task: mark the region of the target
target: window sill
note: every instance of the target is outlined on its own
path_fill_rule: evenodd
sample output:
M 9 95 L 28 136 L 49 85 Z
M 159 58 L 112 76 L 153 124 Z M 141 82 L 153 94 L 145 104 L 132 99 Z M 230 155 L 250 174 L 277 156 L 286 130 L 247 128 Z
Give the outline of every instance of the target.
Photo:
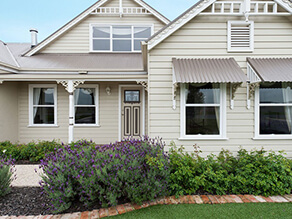
M 215 140 L 217 141 L 218 140 L 226 141 L 230 139 L 229 138 L 217 137 L 212 138 L 208 137 L 200 137 L 196 138 L 192 137 L 194 138 L 190 138 L 182 137 L 184 138 L 179 138 L 177 139 L 182 141 L 195 140 L 206 140 L 210 141 Z
M 29 125 L 26 127 L 31 128 L 57 128 L 60 126 L 58 125 Z
M 291 140 L 292 138 L 292 136 L 278 136 L 274 135 L 276 136 L 258 136 L 251 139 L 255 140 Z
M 75 127 L 78 128 L 93 128 L 93 127 L 97 128 L 102 127 L 100 125 L 96 124 L 91 125 L 89 124 L 78 124 L 80 125 L 75 124 L 74 127 L 75 129 Z

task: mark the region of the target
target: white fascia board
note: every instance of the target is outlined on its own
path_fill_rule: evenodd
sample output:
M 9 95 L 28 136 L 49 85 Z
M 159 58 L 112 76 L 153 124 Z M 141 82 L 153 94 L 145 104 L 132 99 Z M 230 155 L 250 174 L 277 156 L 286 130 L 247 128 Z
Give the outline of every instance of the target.
M 274 0 L 275 2 L 279 4 L 279 5 L 285 9 L 291 14 L 292 14 L 292 2 L 291 2 L 288 0 Z
M 146 3 L 140 0 L 134 0 L 135 2 L 146 9 L 150 12 L 161 21 L 166 24 L 170 23 L 170 21 L 159 13 L 156 11 L 152 9 L 154 8 L 149 7 Z
M 49 44 L 51 42 L 61 35 L 76 24 L 85 18 L 93 11 L 99 7 L 107 2 L 109 0 L 101 0 L 99 1 L 89 8 L 82 13 L 64 26 L 58 30 L 53 34 L 46 39 L 30 50 L 24 54 L 22 55 L 27 56 L 31 56 L 33 55 Z
M 148 50 L 154 49 L 153 48 L 180 28 L 191 20 L 200 13 L 207 8 L 217 0 L 204 0 L 191 10 L 183 16 L 178 19 L 167 27 L 156 36 L 148 42 Z
M 0 68 L 1 70 L 13 73 L 19 73 L 19 71 L 13 66 L 7 65 L 4 63 L 0 62 Z

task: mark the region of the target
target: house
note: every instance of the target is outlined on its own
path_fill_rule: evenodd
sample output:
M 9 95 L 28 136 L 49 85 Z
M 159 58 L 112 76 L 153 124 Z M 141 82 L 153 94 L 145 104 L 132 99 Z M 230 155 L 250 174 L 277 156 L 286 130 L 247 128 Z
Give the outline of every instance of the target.
M 66 142 L 84 138 L 91 139 L 101 144 L 122 139 L 128 136 L 138 136 L 147 134 L 151 137 L 161 136 L 168 143 L 173 140 L 178 145 L 184 145 L 187 151 L 192 151 L 194 143 L 200 146 L 205 155 L 213 152 L 217 152 L 224 148 L 234 152 L 241 146 L 248 149 L 261 148 L 286 151 L 288 157 L 292 157 L 292 2 L 288 0 L 258 1 L 242 0 L 235 1 L 201 0 L 172 22 L 141 0 L 100 0 L 40 43 L 36 42 L 37 30 L 31 30 L 32 44 L 10 44 L 0 43 L 0 95 L 1 108 L 0 119 L 0 140 L 7 140 L 25 142 L 38 139 L 45 140 L 59 139 Z

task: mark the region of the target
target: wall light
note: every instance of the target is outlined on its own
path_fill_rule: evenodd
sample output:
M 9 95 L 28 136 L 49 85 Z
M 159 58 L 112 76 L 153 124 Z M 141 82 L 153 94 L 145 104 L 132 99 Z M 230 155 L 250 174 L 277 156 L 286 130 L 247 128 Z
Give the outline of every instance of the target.
M 108 85 L 108 88 L 107 86 L 105 90 L 107 94 L 107 95 L 111 95 L 111 89 Z

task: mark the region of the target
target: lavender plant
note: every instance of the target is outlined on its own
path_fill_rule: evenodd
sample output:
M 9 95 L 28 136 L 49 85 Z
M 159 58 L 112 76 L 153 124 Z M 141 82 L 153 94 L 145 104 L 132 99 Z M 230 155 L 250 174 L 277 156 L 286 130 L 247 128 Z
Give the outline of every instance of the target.
M 70 207 L 72 201 L 77 198 L 86 205 L 99 202 L 104 206 L 113 205 L 117 205 L 120 198 L 125 198 L 135 203 L 140 203 L 147 200 L 152 200 L 160 196 L 168 195 L 169 162 L 168 157 L 163 151 L 164 145 L 160 139 L 151 139 L 147 137 L 137 139 L 126 139 L 122 141 L 107 145 L 92 147 L 92 142 L 84 141 L 77 142 L 74 146 L 67 146 L 63 149 L 59 149 L 49 155 L 42 162 L 40 167 L 43 168 L 44 173 L 41 184 L 44 191 L 51 200 L 52 207 L 55 212 L 60 212 Z
M 15 177 L 14 172 L 15 172 L 14 163 L 15 162 L 13 159 L 9 158 L 8 159 L 5 155 L 1 155 L 0 158 L 0 197 L 5 195 L 9 193 L 11 189 L 10 187 L 11 183 Z M 2 153 L 4 154 L 6 152 Z

